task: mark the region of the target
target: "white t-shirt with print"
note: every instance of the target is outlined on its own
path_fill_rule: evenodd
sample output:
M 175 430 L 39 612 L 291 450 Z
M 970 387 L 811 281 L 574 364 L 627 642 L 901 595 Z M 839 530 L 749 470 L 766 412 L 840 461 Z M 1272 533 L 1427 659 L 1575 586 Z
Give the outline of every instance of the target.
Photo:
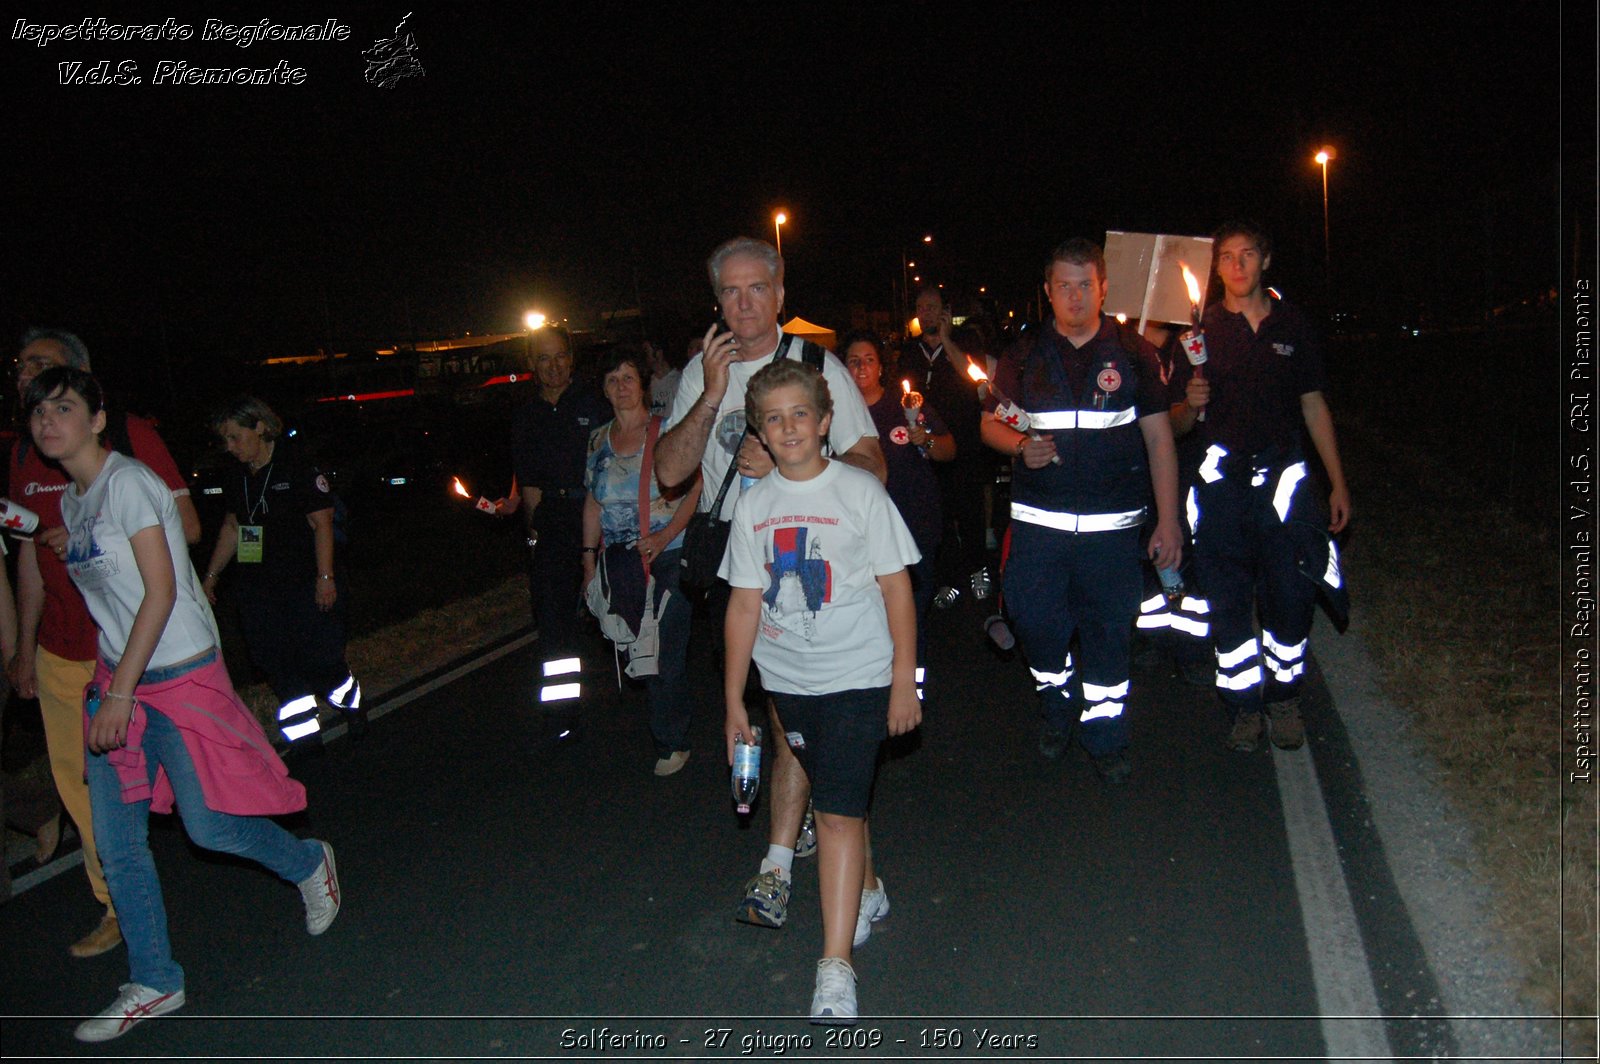
M 65 565 L 100 630 L 99 652 L 111 661 L 120 660 L 146 590 L 129 543 L 133 535 L 149 527 L 162 526 L 175 571 L 177 600 L 148 667 L 157 668 L 187 660 L 219 644 L 216 623 L 191 562 L 172 491 L 146 464 L 112 451 L 96 479 L 81 496 L 70 483 L 61 498 L 62 517 L 69 534 Z
M 730 364 L 729 386 L 719 406 L 713 429 L 701 461 L 702 489 L 698 505 L 700 510 L 709 512 L 741 442 L 746 423 L 744 409 L 745 395 L 750 378 L 773 359 L 772 352 L 760 358 Z M 845 367 L 832 353 L 824 353 L 823 370 L 834 408 L 826 453 L 840 454 L 849 450 L 863 437 L 877 437 L 877 430 L 858 389 Z M 696 355 L 684 368 L 671 414 L 662 427 L 665 434 L 697 403 L 704 390 L 703 355 Z M 741 492 L 741 478 L 736 476 L 730 485 L 719 517 L 728 519 Z M 788 345 L 785 358 L 801 359 L 802 340 L 785 334 L 778 343 Z
M 917 546 L 883 486 L 871 474 L 834 459 L 816 478 L 792 482 L 776 471 L 746 490 L 735 506 L 727 550 L 719 574 L 733 587 L 762 589 L 762 609 L 753 655 L 768 690 L 806 695 L 888 686 L 892 678 L 893 646 L 878 578 L 904 569 L 921 559 Z

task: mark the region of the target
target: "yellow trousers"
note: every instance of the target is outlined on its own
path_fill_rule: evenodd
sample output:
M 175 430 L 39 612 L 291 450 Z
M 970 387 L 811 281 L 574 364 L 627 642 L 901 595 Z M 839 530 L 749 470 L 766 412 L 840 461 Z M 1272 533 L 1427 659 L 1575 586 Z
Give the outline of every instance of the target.
M 53 778 L 62 803 L 76 826 L 82 841 L 85 869 L 95 896 L 108 910 L 112 908 L 110 895 L 95 846 L 89 792 L 85 777 L 85 739 L 83 725 L 83 691 L 93 678 L 95 661 L 70 661 L 40 648 L 36 652 L 35 664 L 39 698 Z

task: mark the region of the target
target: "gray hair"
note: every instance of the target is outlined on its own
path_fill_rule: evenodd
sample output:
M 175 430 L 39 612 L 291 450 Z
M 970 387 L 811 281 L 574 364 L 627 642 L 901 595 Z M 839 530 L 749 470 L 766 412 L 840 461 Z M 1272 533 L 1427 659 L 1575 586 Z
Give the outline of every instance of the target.
M 68 362 L 71 367 L 87 372 L 91 371 L 90 357 L 85 344 L 75 333 L 59 329 L 34 327 L 26 330 L 22 338 L 22 349 L 40 340 L 50 340 L 58 343 L 65 349 Z
M 707 261 L 708 274 L 714 293 L 721 294 L 721 268 L 730 257 L 743 256 L 758 259 L 767 267 L 774 284 L 782 285 L 784 273 L 784 262 L 776 248 L 764 241 L 748 237 L 736 237 L 717 247 Z

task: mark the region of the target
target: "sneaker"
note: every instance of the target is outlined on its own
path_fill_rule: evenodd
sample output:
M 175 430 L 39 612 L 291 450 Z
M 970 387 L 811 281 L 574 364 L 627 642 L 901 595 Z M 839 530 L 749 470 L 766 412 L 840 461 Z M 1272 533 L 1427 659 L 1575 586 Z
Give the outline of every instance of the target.
M 1236 717 L 1228 738 L 1227 744 L 1230 749 L 1241 752 L 1252 752 L 1257 748 L 1263 728 L 1262 716 L 1260 712 L 1241 712 Z
M 739 905 L 735 918 L 739 921 L 759 926 L 778 928 L 784 925 L 791 888 L 790 880 L 782 877 L 777 869 L 770 869 L 757 874 L 747 883 L 744 898 Z
M 654 768 L 654 774 L 659 777 L 663 777 L 673 775 L 682 769 L 690 758 L 690 751 L 686 750 L 673 751 L 669 756 L 657 759 Z
M 852 947 L 859 948 L 867 942 L 871 934 L 871 924 L 880 920 L 889 914 L 890 907 L 883 881 L 880 876 L 876 881 L 876 888 L 862 892 Z
M 309 934 L 316 936 L 326 931 L 338 914 L 341 904 L 341 894 L 337 875 L 334 853 L 329 843 L 318 841 L 324 853 L 323 861 L 312 875 L 298 884 L 306 909 L 306 927 Z
M 170 992 L 162 992 L 141 984 L 129 983 L 120 987 L 118 997 L 102 1012 L 78 1025 L 73 1033 L 77 1040 L 91 1043 L 108 1041 L 119 1037 L 141 1021 L 175 1011 L 185 1004 L 185 993 L 183 989 Z
M 1097 757 L 1091 759 L 1098 774 L 1103 783 L 1114 786 L 1126 784 L 1131 776 L 1131 763 L 1124 749 Z
M 1268 705 L 1268 711 L 1270 722 L 1270 741 L 1274 747 L 1284 750 L 1295 750 L 1303 746 L 1305 739 L 1305 727 L 1300 711 L 1300 701 L 1297 696 L 1286 700 Z
M 73 957 L 86 958 L 101 955 L 113 949 L 123 941 L 118 918 L 114 912 L 107 908 L 97 926 L 81 939 L 69 947 L 69 952 Z
M 982 601 L 988 598 L 992 590 L 992 582 L 987 566 L 974 571 L 971 575 L 969 583 L 975 599 Z
M 943 586 L 937 589 L 933 597 L 933 605 L 942 610 L 951 609 L 960 598 L 960 591 L 954 587 Z
M 1066 732 L 1047 727 L 1042 730 L 1038 745 L 1039 752 L 1045 759 L 1053 761 L 1059 760 L 1063 755 L 1068 745 L 1069 737 Z
M 795 858 L 808 858 L 815 855 L 817 851 L 817 837 L 813 804 L 808 804 L 794 849 Z
M 856 977 L 851 964 L 841 958 L 825 957 L 818 961 L 810 1019 L 813 1024 L 846 1025 L 854 1024 L 857 1020 Z

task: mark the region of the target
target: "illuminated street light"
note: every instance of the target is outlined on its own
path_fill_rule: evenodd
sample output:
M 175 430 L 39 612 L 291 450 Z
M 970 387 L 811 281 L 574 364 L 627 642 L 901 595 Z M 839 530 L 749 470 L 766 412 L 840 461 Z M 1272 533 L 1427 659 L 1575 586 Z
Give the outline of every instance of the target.
M 1337 156 L 1332 147 L 1324 146 L 1314 155 L 1314 160 L 1321 168 L 1324 224 L 1325 268 L 1325 285 L 1328 290 L 1328 296 L 1331 300 L 1331 256 L 1328 185 L 1328 163 Z
M 544 313 L 531 310 L 525 314 L 524 321 L 529 331 L 536 331 L 544 327 L 547 321 L 547 317 Z
M 789 220 L 786 213 L 782 211 L 778 211 L 774 216 L 774 222 L 777 252 L 781 257 L 781 226 Z

